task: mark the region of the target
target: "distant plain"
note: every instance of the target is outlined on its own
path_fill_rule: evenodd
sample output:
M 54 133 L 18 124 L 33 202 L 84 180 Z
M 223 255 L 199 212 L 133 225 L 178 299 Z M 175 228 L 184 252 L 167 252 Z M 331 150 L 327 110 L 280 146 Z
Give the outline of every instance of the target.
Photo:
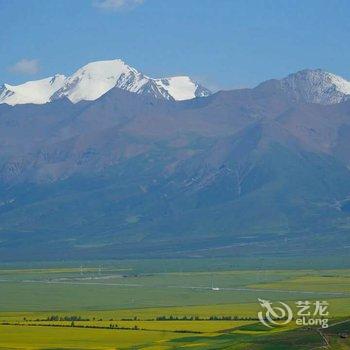
M 314 269 L 312 265 L 318 262 L 310 258 L 309 268 L 296 268 L 295 260 L 286 261 L 272 269 L 273 261 L 262 261 L 259 268 L 248 267 L 243 259 L 239 266 L 236 259 L 220 260 L 160 260 L 87 262 L 33 263 L 26 266 L 19 264 L 4 264 L 0 269 L 0 349 L 58 350 L 105 349 L 195 349 L 307 349 L 324 346 L 324 340 L 316 329 L 298 328 L 293 324 L 271 330 L 260 325 L 257 319 L 257 313 L 260 309 L 258 298 L 276 301 L 284 300 L 293 306 L 296 300 L 327 300 L 330 304 L 330 324 L 341 323 L 332 328 L 343 327 L 342 332 L 349 333 L 350 323 L 346 322 L 350 317 L 350 269 Z M 331 333 L 332 327 L 322 333 L 330 342 L 329 349 L 350 349 L 349 338 L 341 338 L 338 331 Z M 335 266 L 338 259 L 332 259 Z M 213 286 L 220 290 L 214 291 Z

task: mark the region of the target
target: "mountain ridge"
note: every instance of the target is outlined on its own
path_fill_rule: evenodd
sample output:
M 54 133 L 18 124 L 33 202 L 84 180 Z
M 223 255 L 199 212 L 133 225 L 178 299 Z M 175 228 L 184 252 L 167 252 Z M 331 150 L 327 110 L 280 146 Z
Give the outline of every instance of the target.
M 27 104 L 14 106 L 0 105 L 0 259 L 10 259 L 19 255 L 29 259 L 95 258 L 177 256 L 219 256 L 271 254 L 347 252 L 350 245 L 350 100 L 330 104 L 310 103 L 285 89 L 280 81 L 272 80 L 252 89 L 221 91 L 207 97 L 181 101 L 161 99 L 149 94 L 137 94 L 115 87 L 96 100 L 73 103 L 67 98 L 41 105 Z
M 114 87 L 118 87 L 122 89 L 140 94 L 149 94 L 155 97 L 170 100 L 184 100 L 209 95 L 210 91 L 197 83 L 187 76 L 182 76 L 156 79 L 148 77 L 119 59 L 114 60 L 92 62 L 80 68 L 74 73 L 68 77 L 58 74 L 54 76 L 34 81 L 30 81 L 17 86 L 5 84 L 0 88 L 0 103 L 5 103 L 11 105 L 24 104 L 28 103 L 41 104 L 65 97 L 75 103 L 85 100 L 95 100 L 107 92 Z
M 80 68 L 74 73 L 68 77 L 59 74 L 46 78 L 17 85 L 4 84 L 0 89 L 0 104 L 6 103 L 12 105 L 32 103 L 41 104 L 65 97 L 74 103 L 82 101 L 94 101 L 115 87 L 139 94 L 147 94 L 157 98 L 169 100 L 188 100 L 198 97 L 205 97 L 211 94 L 209 90 L 197 83 L 187 76 L 179 76 L 164 78 L 150 78 L 124 62 L 120 58 L 115 60 L 91 62 Z M 261 83 L 257 87 L 263 86 L 276 82 L 293 100 L 326 105 L 342 102 L 350 99 L 350 81 L 321 69 L 304 69 L 280 79 L 272 79 Z
M 277 82 L 284 91 L 294 100 L 303 102 L 327 105 L 343 102 L 350 99 L 350 82 L 343 78 L 332 73 L 327 72 L 321 69 L 306 69 L 290 74 L 286 77 L 279 80 L 277 79 L 269 80 L 260 84 L 261 85 L 267 84 L 272 81 Z

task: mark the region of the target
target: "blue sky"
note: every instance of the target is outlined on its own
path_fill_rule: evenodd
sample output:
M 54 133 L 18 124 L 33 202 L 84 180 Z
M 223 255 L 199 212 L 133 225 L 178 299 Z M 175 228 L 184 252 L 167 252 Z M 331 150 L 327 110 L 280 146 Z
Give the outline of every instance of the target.
M 350 79 L 350 1 L 346 0 L 294 0 L 155 0 L 0 0 L 0 83 L 6 82 L 15 84 L 52 75 L 56 73 L 71 74 L 82 65 L 95 60 L 121 58 L 144 73 L 153 77 L 159 77 L 182 74 L 190 75 L 213 89 L 252 86 L 268 78 L 285 76 L 289 73 L 305 68 L 322 68 Z

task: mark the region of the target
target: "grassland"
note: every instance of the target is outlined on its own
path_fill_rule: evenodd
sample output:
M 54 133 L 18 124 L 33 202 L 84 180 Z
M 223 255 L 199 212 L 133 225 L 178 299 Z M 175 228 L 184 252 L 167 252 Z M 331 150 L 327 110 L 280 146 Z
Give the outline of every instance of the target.
M 167 330 L 160 330 L 166 325 L 162 321 L 157 325 L 152 321 L 136 322 L 140 327 L 144 325 L 145 329 L 112 329 L 104 328 L 96 320 L 94 324 L 95 328 L 86 328 L 82 326 L 44 326 L 39 324 L 35 325 L 5 325 L 0 326 L 1 338 L 0 349 L 41 349 L 89 349 L 93 350 L 102 349 L 162 349 L 166 350 L 191 348 L 198 349 L 267 349 L 272 350 L 283 349 L 288 350 L 320 348 L 339 349 L 349 349 L 350 344 L 348 338 L 343 338 L 339 335 L 349 331 L 349 322 L 344 324 L 341 331 L 331 327 L 321 336 L 316 329 L 299 329 L 290 327 L 272 330 L 262 330 L 261 325 L 256 323 L 245 324 L 233 322 L 229 325 L 224 322 L 223 329 L 218 329 L 214 322 L 210 322 L 206 325 L 192 324 L 188 332 L 178 330 L 186 325 L 180 323 L 170 322 Z M 327 337 L 327 342 L 331 344 L 327 348 L 323 337 Z M 200 333 L 191 330 L 201 329 Z M 150 327 L 153 322 L 154 330 Z
M 349 337 L 350 323 L 345 321 L 350 317 L 350 269 L 282 269 L 278 270 L 266 269 L 227 269 L 227 264 L 215 271 L 196 267 L 191 271 L 168 265 L 169 272 L 162 270 L 154 262 L 145 268 L 133 262 L 129 265 L 124 262 L 94 266 L 67 265 L 47 266 L 3 266 L 0 270 L 0 349 L 58 350 L 143 349 L 149 350 L 192 349 L 270 349 L 274 350 L 313 349 L 324 347 L 331 349 L 350 349 Z M 262 326 L 257 320 L 257 313 L 260 309 L 257 298 L 287 301 L 292 307 L 296 300 L 327 300 L 330 304 L 330 322 L 335 325 L 325 331 L 316 328 L 298 327 L 293 322 L 287 326 L 270 329 Z M 218 287 L 219 291 L 213 291 L 212 286 Z

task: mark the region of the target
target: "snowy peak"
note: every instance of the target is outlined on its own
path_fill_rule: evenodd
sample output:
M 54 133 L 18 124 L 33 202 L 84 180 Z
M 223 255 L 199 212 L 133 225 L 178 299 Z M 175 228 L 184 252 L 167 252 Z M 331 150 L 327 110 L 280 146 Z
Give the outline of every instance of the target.
M 138 72 L 134 69 L 125 64 L 122 60 L 116 60 L 92 62 L 79 69 L 71 76 L 67 78 L 63 85 L 52 97 L 52 99 L 57 99 L 65 96 L 71 100 L 74 103 L 84 100 L 94 100 L 98 98 L 114 87 L 117 86 L 123 88 L 125 87 L 120 84 L 119 80 L 125 80 L 125 78 L 138 74 Z
M 196 83 L 187 76 L 173 77 L 161 79 L 154 79 L 145 75 L 128 65 L 120 59 L 115 60 L 99 61 L 90 63 L 77 70 L 74 74 L 68 77 L 61 75 L 57 75 L 44 79 L 25 83 L 21 85 L 13 86 L 5 84 L 0 89 L 0 103 L 6 103 L 12 105 L 30 103 L 41 104 L 66 97 L 74 103 L 84 100 L 95 100 L 107 92 L 114 87 L 117 87 L 134 93 L 151 95 L 157 98 L 163 98 L 169 100 L 185 100 L 197 97 L 210 95 L 210 91 Z
M 30 81 L 20 85 L 14 86 L 8 84 L 4 84 L 0 89 L 0 103 L 6 103 L 10 105 L 23 104 L 29 103 L 38 104 L 43 104 L 49 102 L 52 95 L 61 87 L 64 82 L 66 78 L 64 75 L 55 75 L 55 76 L 35 81 Z
M 197 83 L 187 76 L 180 76 L 176 77 L 172 77 L 163 79 L 156 79 L 155 81 L 158 86 L 165 91 L 176 100 L 186 100 L 191 99 L 197 97 L 203 97 L 207 96 L 211 94 L 209 90 L 201 86 Z
M 350 99 L 350 82 L 341 77 L 317 68 L 316 70 L 303 70 L 288 76 L 280 81 L 282 89 L 284 90 L 294 98 L 300 101 L 311 103 L 316 103 L 326 105 L 338 103 Z

